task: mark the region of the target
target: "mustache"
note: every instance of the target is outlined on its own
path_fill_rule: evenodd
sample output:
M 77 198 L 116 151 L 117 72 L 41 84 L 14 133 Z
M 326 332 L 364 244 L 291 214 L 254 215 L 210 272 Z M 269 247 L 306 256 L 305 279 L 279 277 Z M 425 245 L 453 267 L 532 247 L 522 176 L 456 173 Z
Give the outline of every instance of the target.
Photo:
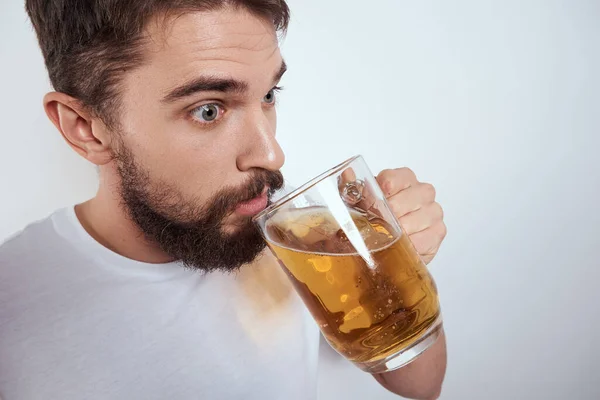
M 255 172 L 249 183 L 239 190 L 238 195 L 232 197 L 237 197 L 238 203 L 248 201 L 262 195 L 265 189 L 268 188 L 268 195 L 271 196 L 276 191 L 282 188 L 284 184 L 284 179 L 282 173 L 279 171 L 273 171 L 261 170 L 256 172 Z
M 269 198 L 278 190 L 284 186 L 284 177 L 280 171 L 261 170 L 253 170 L 252 175 L 246 183 L 236 188 L 226 188 L 222 190 L 214 196 L 215 199 L 211 208 L 216 212 L 212 215 L 218 215 L 221 219 L 227 214 L 231 212 L 241 203 L 249 201 L 262 195 L 266 188 L 268 188 L 267 194 Z

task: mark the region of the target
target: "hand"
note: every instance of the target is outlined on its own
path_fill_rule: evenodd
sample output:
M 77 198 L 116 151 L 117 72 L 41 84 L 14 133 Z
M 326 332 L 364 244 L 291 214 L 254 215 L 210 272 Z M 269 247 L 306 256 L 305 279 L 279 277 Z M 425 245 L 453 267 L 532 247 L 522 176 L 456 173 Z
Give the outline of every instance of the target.
M 446 226 L 443 220 L 443 211 L 441 206 L 435 201 L 436 193 L 435 189 L 431 184 L 419 182 L 413 171 L 407 168 L 401 168 L 390 170 L 384 170 L 377 176 L 377 180 L 388 201 L 392 210 L 399 221 L 406 234 L 408 234 L 416 249 L 427 265 L 434 258 L 447 233 Z

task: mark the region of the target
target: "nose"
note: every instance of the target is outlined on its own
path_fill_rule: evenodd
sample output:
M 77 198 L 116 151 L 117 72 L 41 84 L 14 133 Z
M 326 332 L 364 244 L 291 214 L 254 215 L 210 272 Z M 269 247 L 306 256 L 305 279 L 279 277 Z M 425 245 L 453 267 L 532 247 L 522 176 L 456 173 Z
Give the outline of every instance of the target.
M 278 171 L 283 165 L 285 161 L 285 155 L 275 137 L 276 124 L 267 117 L 262 109 L 253 112 L 247 117 L 245 126 L 240 138 L 242 146 L 236 161 L 238 170 L 244 172 L 256 168 L 272 171 Z

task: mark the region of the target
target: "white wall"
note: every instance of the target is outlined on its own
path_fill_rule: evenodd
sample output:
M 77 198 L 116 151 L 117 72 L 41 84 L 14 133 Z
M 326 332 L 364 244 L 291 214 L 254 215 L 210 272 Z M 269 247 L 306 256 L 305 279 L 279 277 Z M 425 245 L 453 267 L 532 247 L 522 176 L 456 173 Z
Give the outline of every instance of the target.
M 283 49 L 290 68 L 281 105 L 279 137 L 288 154 L 287 176 L 297 184 L 355 152 L 364 154 L 374 170 L 405 165 L 436 185 L 448 219 L 449 237 L 432 268 L 442 295 L 449 349 L 448 374 L 442 399 L 598 399 L 600 371 L 600 271 L 597 250 L 600 246 L 600 171 L 596 155 L 600 147 L 600 3 L 596 0 L 461 0 L 451 1 L 349 0 L 289 0 L 295 16 Z M 0 117 L 1 239 L 31 220 L 44 216 L 56 208 L 93 195 L 96 172 L 69 151 L 42 114 L 41 98 L 47 87 L 43 65 L 19 0 L 0 5 Z M 324 348 L 320 377 L 321 399 L 392 399 L 368 377 Z

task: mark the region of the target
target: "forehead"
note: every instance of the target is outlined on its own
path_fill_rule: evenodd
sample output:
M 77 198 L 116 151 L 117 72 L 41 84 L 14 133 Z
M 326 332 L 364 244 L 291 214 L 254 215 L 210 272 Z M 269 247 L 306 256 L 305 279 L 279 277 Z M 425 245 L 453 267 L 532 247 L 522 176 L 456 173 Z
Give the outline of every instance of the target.
M 281 60 L 276 32 L 271 23 L 255 16 L 244 10 L 224 9 L 219 11 L 186 13 L 167 19 L 153 21 L 148 27 L 148 43 L 146 51 L 147 62 L 139 69 L 141 75 L 151 75 L 164 86 L 176 85 L 204 74 L 242 79 L 249 81 L 262 78 L 270 80 L 274 72 L 280 68 Z

